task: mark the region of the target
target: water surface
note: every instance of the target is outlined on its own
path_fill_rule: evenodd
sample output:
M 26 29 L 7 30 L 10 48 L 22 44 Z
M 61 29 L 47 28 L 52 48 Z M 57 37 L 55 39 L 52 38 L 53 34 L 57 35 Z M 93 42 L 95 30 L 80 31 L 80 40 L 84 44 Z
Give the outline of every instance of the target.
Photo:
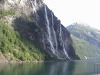
M 67 61 L 53 62 L 37 63 L 32 63 L 16 64 L 0 64 L 0 75 L 99 75 L 100 71 L 100 67 L 99 63 L 100 61 L 98 60 L 99 61 L 95 60 L 83 60 L 79 61 Z

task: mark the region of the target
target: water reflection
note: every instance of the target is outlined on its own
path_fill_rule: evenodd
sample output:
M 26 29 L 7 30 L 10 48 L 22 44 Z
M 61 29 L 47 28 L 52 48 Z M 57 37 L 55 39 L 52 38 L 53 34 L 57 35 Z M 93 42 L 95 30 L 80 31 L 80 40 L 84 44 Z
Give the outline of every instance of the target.
M 65 61 L 63 62 L 53 62 L 39 63 L 33 63 L 19 64 L 0 64 L 0 75 L 91 75 L 95 73 L 95 74 L 100 73 L 100 66 L 98 65 L 99 66 L 97 71 L 97 67 L 95 66 L 98 66 L 93 64 L 95 63 L 83 61 L 71 61 L 67 62 L 69 61 Z
M 45 64 L 49 66 L 46 66 L 45 72 L 46 70 L 46 75 L 72 75 L 73 72 L 75 68 L 75 62 L 54 62 L 50 64 L 49 63 Z
M 38 72 L 40 71 L 41 72 L 43 68 L 43 63 L 40 63 L 38 64 L 39 63 L 29 64 L 28 62 L 27 64 L 0 64 L 0 75 L 41 75 Z M 38 74 L 37 74 L 38 73 Z

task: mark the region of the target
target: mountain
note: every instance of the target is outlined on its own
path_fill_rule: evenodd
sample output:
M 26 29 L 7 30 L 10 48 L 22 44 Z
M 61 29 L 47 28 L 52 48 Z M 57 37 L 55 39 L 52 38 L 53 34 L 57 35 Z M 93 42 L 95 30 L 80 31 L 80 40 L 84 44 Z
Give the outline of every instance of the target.
M 99 56 L 100 52 L 100 37 L 99 39 L 100 35 L 100 30 L 94 28 L 89 26 L 89 25 L 77 23 L 75 23 L 73 24 L 68 26 L 67 28 L 69 32 L 71 32 L 72 37 L 73 41 L 74 45 L 73 43 L 75 50 L 76 48 L 76 54 L 78 54 L 81 59 L 96 59 L 100 58 L 100 54 Z
M 35 61 L 46 60 L 54 60 L 58 59 L 62 60 L 73 59 L 78 59 L 78 56 L 76 55 L 72 45 L 72 41 L 70 37 L 70 34 L 53 13 L 43 2 L 42 0 L 0 0 L 0 56 L 2 56 L 1 62 L 4 61 L 32 61 L 37 60 Z

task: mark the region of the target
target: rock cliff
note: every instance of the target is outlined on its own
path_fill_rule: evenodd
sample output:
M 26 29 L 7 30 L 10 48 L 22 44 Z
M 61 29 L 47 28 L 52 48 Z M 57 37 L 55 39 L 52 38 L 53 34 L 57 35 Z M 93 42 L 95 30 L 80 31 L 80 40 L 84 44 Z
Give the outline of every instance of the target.
M 29 40 L 37 47 L 41 50 L 42 50 L 48 55 L 52 58 L 57 59 L 78 59 L 78 56 L 76 55 L 72 45 L 72 41 L 70 37 L 70 34 L 66 29 L 61 23 L 60 21 L 46 5 L 47 4 L 44 4 L 42 0 L 0 0 L 0 10 L 6 11 L 11 10 L 12 10 L 16 13 L 13 15 L 3 16 L 6 18 L 1 18 L 0 21 L 1 21 L 7 24 L 11 29 L 15 29 L 13 30 L 17 32 L 22 36 L 20 37 L 23 37 Z

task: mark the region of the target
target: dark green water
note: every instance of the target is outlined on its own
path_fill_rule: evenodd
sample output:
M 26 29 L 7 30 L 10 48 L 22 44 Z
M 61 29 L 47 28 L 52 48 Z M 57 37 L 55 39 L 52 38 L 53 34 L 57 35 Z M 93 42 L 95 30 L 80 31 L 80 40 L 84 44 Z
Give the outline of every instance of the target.
M 100 61 L 94 60 L 82 60 L 80 61 L 70 61 L 54 62 L 38 63 L 32 63 L 16 64 L 0 64 L 0 75 L 99 75 L 100 73 L 100 65 L 95 63 L 99 63 Z

